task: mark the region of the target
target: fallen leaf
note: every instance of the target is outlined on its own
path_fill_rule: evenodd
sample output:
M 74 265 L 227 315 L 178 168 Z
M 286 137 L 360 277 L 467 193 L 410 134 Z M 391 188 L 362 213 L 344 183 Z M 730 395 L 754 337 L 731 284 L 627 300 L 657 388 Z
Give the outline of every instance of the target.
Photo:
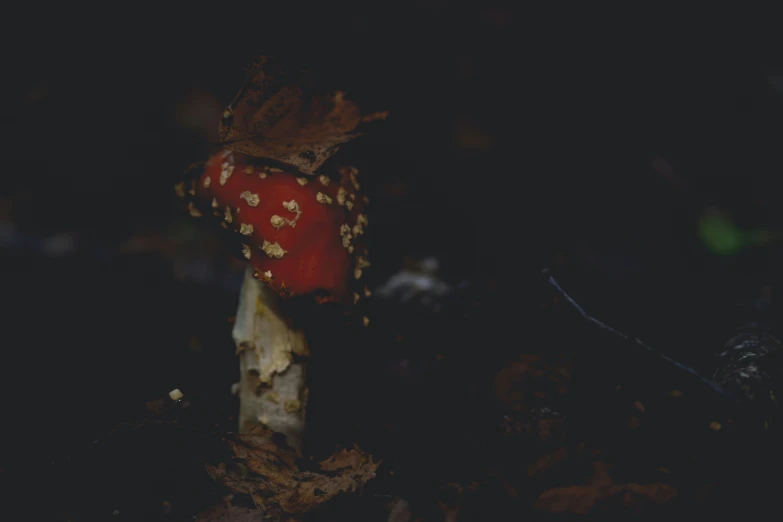
M 569 455 L 568 448 L 562 447 L 555 451 L 542 456 L 533 464 L 528 467 L 528 476 L 532 477 L 549 470 L 558 464 L 565 462 Z
M 233 460 L 244 465 L 250 472 L 242 476 L 230 472 L 224 467 L 206 464 L 207 469 L 212 477 L 232 491 L 250 495 L 257 507 L 267 515 L 279 517 L 283 515 L 302 515 L 338 495 L 355 491 L 373 478 L 380 463 L 374 463 L 371 456 L 363 453 L 358 449 L 340 450 L 318 465 L 299 457 L 294 450 L 276 439 L 270 430 L 259 426 L 251 434 L 231 435 L 224 437 L 233 455 Z
M 282 162 L 297 169 L 305 174 L 314 175 L 318 168 L 344 144 L 359 135 L 355 131 L 359 124 L 386 118 L 388 112 L 379 112 L 363 115 L 356 103 L 345 99 L 345 93 L 340 91 L 318 92 L 314 89 L 312 77 L 306 72 L 289 73 L 275 60 L 268 57 L 259 57 L 251 65 L 244 85 L 225 112 L 219 126 L 219 136 L 225 147 L 241 153 Z
M 581 515 L 588 514 L 599 508 L 606 508 L 610 507 L 638 511 L 643 504 L 662 504 L 672 499 L 677 495 L 677 491 L 672 487 L 662 483 L 644 484 L 629 483 L 625 484 L 618 484 L 614 483 L 608 472 L 608 468 L 605 463 L 597 461 L 593 463 L 594 471 L 593 476 L 588 484 L 584 485 L 553 488 L 544 492 L 539 496 L 534 505 L 534 509 L 554 513 L 571 513 Z
M 319 463 L 321 468 L 326 471 L 336 471 L 348 468 L 353 469 L 360 469 L 366 461 L 366 457 L 355 445 L 355 449 L 351 450 L 343 449 L 335 452 L 333 455 Z
M 220 504 L 209 508 L 193 518 L 194 522 L 256 522 L 260 520 L 258 510 L 249 507 Z
M 546 358 L 534 353 L 520 354 L 518 360 L 510 362 L 495 375 L 494 384 L 496 396 L 509 408 L 517 412 L 528 412 L 535 404 L 541 406 L 543 400 L 551 401 L 563 396 L 567 391 L 571 376 L 572 354 L 568 353 L 558 353 Z
M 411 514 L 408 502 L 401 498 L 397 498 L 389 503 L 387 522 L 410 522 Z

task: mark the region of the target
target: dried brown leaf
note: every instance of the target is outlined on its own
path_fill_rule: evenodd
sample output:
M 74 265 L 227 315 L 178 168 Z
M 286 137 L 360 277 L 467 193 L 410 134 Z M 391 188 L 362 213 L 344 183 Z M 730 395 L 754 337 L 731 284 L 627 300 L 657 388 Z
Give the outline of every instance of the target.
M 196 522 L 258 522 L 264 519 L 255 508 L 220 504 L 212 506 L 196 516 L 193 520 Z
M 372 461 L 372 457 L 356 449 L 338 451 L 318 466 L 302 459 L 287 445 L 275 442 L 271 431 L 259 427 L 250 435 L 231 435 L 224 438 L 232 453 L 235 461 L 242 463 L 251 472 L 246 476 L 238 476 L 227 471 L 224 466 L 206 465 L 213 478 L 234 492 L 250 495 L 258 508 L 268 515 L 281 516 L 285 514 L 299 516 L 342 493 L 349 493 L 357 490 L 374 477 L 379 464 Z
M 224 114 L 219 127 L 220 138 L 227 148 L 256 157 L 268 158 L 285 163 L 308 175 L 313 175 L 322 164 L 339 149 L 340 145 L 358 136 L 355 130 L 359 124 L 379 119 L 385 119 L 388 113 L 382 111 L 362 116 L 357 104 L 344 98 L 344 93 L 339 91 L 328 93 L 314 91 L 311 77 L 304 71 L 289 75 L 278 62 L 267 57 L 260 57 L 251 65 L 244 85 Z
M 361 452 L 358 447 L 355 446 L 353 450 L 342 449 L 336 452 L 328 458 L 319 463 L 321 469 L 328 471 L 336 471 L 347 468 L 354 469 L 359 469 L 362 467 L 365 457 Z
M 494 383 L 496 396 L 509 408 L 517 412 L 528 412 L 532 405 L 536 402 L 553 400 L 563 396 L 567 391 L 570 382 L 573 360 L 572 354 L 568 353 L 553 354 L 546 358 L 534 353 L 526 353 L 520 355 L 518 360 L 509 362 L 495 377 Z
M 575 486 L 553 488 L 542 493 L 534 504 L 534 509 L 556 513 L 570 513 L 584 515 L 600 509 L 610 508 L 637 511 L 647 504 L 662 504 L 672 499 L 677 495 L 677 491 L 672 487 L 663 483 L 643 484 L 630 483 L 624 484 L 615 484 L 609 474 L 605 463 L 598 461 L 593 463 L 594 467 L 594 475 L 588 484 Z

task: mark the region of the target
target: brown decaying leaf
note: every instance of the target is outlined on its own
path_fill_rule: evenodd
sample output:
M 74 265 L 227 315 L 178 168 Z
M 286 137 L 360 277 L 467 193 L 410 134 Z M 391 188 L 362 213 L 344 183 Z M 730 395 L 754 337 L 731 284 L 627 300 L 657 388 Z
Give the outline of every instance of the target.
M 525 412 L 529 411 L 533 402 L 537 401 L 552 400 L 563 396 L 567 391 L 571 376 L 571 367 L 573 363 L 573 355 L 569 353 L 557 353 L 545 358 L 538 354 L 530 353 L 520 354 L 518 361 L 512 361 L 496 375 L 494 383 L 496 396 L 508 407 L 517 412 Z
M 258 508 L 267 515 L 277 516 L 288 515 L 301 515 L 342 493 L 349 493 L 361 488 L 365 483 L 373 478 L 380 463 L 374 463 L 371 456 L 363 453 L 357 449 L 337 451 L 317 467 L 313 464 L 300 458 L 293 449 L 285 445 L 280 445 L 273 441 L 273 432 L 260 427 L 250 434 L 225 436 L 224 440 L 232 451 L 234 460 L 246 466 L 250 473 L 243 477 L 230 473 L 223 466 L 205 465 L 212 477 L 234 492 L 250 495 Z
M 608 508 L 625 509 L 638 512 L 644 504 L 662 504 L 674 498 L 677 494 L 676 490 L 670 486 L 661 483 L 645 484 L 639 484 L 633 483 L 621 484 L 614 483 L 608 472 L 607 464 L 596 460 L 593 464 L 594 472 L 593 476 L 588 485 L 552 488 L 542 493 L 534 504 L 535 509 L 552 513 L 569 513 L 585 515 L 591 512 Z
M 262 519 L 259 515 L 258 510 L 248 507 L 219 504 L 211 507 L 194 517 L 194 522 L 257 522 Z
M 354 131 L 360 123 L 386 118 L 387 112 L 378 112 L 362 116 L 357 104 L 344 98 L 344 93 L 339 91 L 330 93 L 314 92 L 312 80 L 306 72 L 287 74 L 278 62 L 268 57 L 260 57 L 251 65 L 244 85 L 224 114 L 219 127 L 220 138 L 226 147 L 251 156 L 271 159 L 285 163 L 308 175 L 313 175 L 324 162 L 337 151 L 340 145 L 358 136 Z

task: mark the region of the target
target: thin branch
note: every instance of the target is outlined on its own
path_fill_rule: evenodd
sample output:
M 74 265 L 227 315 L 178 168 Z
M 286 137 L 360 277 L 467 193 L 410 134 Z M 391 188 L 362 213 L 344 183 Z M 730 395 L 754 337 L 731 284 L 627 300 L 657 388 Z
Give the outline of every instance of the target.
M 555 289 L 559 295 L 565 299 L 579 314 L 591 323 L 608 332 L 643 349 L 648 353 L 676 368 L 689 374 L 701 382 L 711 390 L 732 402 L 738 402 L 739 400 L 737 396 L 717 383 L 704 377 L 694 369 L 675 360 L 655 350 L 643 342 L 638 338 L 631 338 L 627 335 L 611 327 L 591 316 L 575 302 L 557 282 L 551 274 L 549 269 L 545 269 L 541 272 L 547 277 L 548 284 Z

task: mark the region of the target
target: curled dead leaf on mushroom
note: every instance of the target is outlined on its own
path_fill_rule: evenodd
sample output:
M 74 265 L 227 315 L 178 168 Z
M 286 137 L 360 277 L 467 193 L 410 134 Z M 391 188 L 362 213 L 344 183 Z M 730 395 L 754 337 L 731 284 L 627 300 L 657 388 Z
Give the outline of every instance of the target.
M 380 463 L 374 463 L 371 456 L 356 449 L 338 451 L 318 465 L 300 458 L 294 450 L 283 443 L 276 442 L 273 431 L 257 426 L 249 433 L 242 435 L 231 435 L 224 438 L 233 456 L 233 460 L 246 466 L 250 473 L 242 477 L 226 470 L 225 466 L 206 464 L 207 469 L 212 477 L 234 492 L 250 495 L 258 508 L 267 516 L 302 515 L 337 496 L 357 491 L 367 482 L 375 477 L 375 473 Z
M 363 116 L 357 104 L 346 99 L 343 92 L 313 92 L 312 77 L 306 72 L 294 74 L 287 73 L 276 60 L 266 57 L 260 57 L 250 66 L 244 85 L 224 113 L 219 128 L 220 139 L 227 148 L 251 156 L 275 160 L 286 164 L 308 175 L 314 175 L 317 169 L 345 143 L 359 135 L 355 131 L 361 123 L 386 118 L 387 112 L 377 112 Z

